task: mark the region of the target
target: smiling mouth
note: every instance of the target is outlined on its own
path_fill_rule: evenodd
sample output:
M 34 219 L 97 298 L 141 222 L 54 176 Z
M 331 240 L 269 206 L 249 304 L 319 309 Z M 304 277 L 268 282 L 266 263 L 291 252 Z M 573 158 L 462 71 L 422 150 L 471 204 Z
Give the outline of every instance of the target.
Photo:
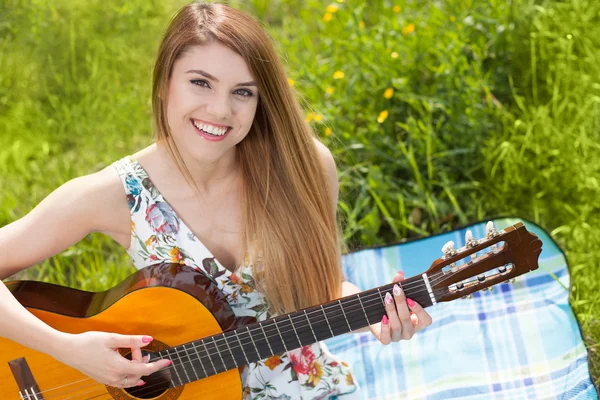
M 204 134 L 213 137 L 222 137 L 228 133 L 231 129 L 231 127 L 216 127 L 212 125 L 207 124 L 191 119 L 192 124 L 200 131 Z

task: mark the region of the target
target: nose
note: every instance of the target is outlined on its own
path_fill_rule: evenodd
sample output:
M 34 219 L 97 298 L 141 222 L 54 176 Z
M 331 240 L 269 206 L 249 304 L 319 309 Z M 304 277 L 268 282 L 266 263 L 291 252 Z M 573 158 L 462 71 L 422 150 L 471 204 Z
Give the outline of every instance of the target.
M 212 96 L 208 103 L 206 107 L 208 113 L 212 114 L 216 119 L 215 123 L 220 120 L 227 120 L 231 116 L 232 112 L 232 108 L 231 100 L 228 94 L 215 94 L 215 96 Z

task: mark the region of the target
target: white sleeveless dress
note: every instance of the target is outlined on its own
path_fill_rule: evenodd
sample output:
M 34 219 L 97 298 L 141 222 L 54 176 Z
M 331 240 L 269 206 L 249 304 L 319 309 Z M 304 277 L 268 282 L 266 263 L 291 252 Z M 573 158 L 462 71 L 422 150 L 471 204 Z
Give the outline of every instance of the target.
M 235 274 L 223 267 L 177 215 L 149 179 L 141 165 L 131 155 L 113 163 L 123 183 L 129 203 L 131 218 L 131 246 L 127 251 L 137 269 L 164 262 L 180 263 L 198 269 L 215 282 L 223 293 L 236 316 L 250 316 L 262 321 L 269 317 L 264 295 L 256 290 L 252 274 L 252 267 L 248 258 Z M 358 389 L 350 367 L 330 354 L 323 343 L 316 343 L 250 364 L 244 370 L 242 377 L 244 400 L 257 399 L 305 400 L 312 399 L 341 399 L 346 400 L 359 398 Z

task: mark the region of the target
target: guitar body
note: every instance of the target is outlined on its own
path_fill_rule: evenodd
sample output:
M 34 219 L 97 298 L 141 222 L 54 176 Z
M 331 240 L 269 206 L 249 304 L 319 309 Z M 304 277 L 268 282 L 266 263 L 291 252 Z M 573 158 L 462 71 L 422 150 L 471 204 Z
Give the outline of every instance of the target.
M 152 335 L 154 340 L 145 350 L 152 352 L 189 342 L 200 337 L 209 336 L 254 321 L 250 318 L 236 318 L 219 289 L 203 274 L 185 266 L 174 264 L 159 264 L 136 272 L 119 285 L 105 292 L 93 293 L 32 281 L 8 282 L 7 285 L 15 297 L 35 315 L 49 325 L 61 331 L 72 333 L 80 333 L 88 331 L 101 331 L 131 335 Z M 24 389 L 36 386 L 37 399 L 49 398 L 64 399 L 68 398 L 81 399 L 133 399 L 144 398 L 167 399 L 241 399 L 242 387 L 239 371 L 234 369 L 178 387 L 160 389 L 160 381 L 148 381 L 143 387 L 134 389 L 133 395 L 124 390 L 111 388 L 97 383 L 81 373 L 59 362 L 47 355 L 30 349 L 9 340 L 0 338 L 0 399 L 19 400 Z M 145 395 L 141 390 L 149 386 Z M 126 356 L 129 351 L 124 349 L 122 354 Z

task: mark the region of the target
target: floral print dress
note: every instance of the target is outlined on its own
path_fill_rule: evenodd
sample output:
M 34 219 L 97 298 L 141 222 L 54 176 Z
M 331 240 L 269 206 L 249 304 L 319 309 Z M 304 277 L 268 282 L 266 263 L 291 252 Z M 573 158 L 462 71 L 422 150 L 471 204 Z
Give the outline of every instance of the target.
M 137 269 L 166 261 L 184 264 L 197 269 L 205 274 L 215 282 L 223 293 L 236 316 L 250 316 L 262 321 L 269 317 L 265 297 L 257 290 L 253 280 L 252 267 L 248 259 L 233 273 L 221 265 L 176 214 L 149 179 L 141 165 L 131 155 L 112 163 L 122 180 L 129 203 L 131 218 L 131 245 L 127 251 Z M 346 400 L 358 398 L 358 391 L 350 367 L 330 354 L 323 343 L 316 343 L 250 364 L 242 372 L 243 400 L 258 399 L 302 400 L 315 399 L 341 399 Z

